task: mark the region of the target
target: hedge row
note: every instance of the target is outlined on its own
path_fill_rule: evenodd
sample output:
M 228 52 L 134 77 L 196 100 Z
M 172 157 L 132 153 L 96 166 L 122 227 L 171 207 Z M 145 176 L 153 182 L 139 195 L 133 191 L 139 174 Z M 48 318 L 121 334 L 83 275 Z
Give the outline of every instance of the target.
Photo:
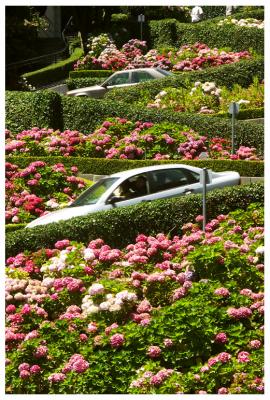
M 238 120 L 255 119 L 260 118 L 264 118 L 264 107 L 259 107 L 261 108 L 247 109 L 240 110 L 238 114 L 237 113 L 237 118 Z M 223 112 L 220 113 L 216 114 L 215 115 L 215 116 L 227 118 L 231 118 L 231 114 Z
M 49 127 L 55 129 L 63 127 L 62 114 L 61 96 L 53 91 L 42 90 L 44 91 L 29 92 L 7 91 L 6 94 L 6 121 L 5 119 L 6 128 L 15 133 L 17 133 L 35 126 L 42 127 Z
M 104 78 L 94 77 L 85 77 L 81 78 L 70 78 L 65 81 L 67 82 L 65 82 L 69 90 L 91 86 L 100 84 L 100 83 L 104 82 Z
M 153 235 L 159 232 L 174 234 L 180 233 L 180 229 L 183 224 L 194 220 L 196 216 L 202 212 L 202 200 L 201 195 L 188 195 L 190 196 L 171 199 L 154 201 L 150 203 L 126 207 L 120 207 L 104 212 L 93 213 L 86 216 L 73 218 L 69 220 L 28 229 L 20 230 L 6 235 L 6 257 L 13 256 L 22 251 L 34 251 L 44 247 L 52 247 L 57 240 L 66 238 L 87 243 L 91 240 L 101 238 L 111 246 L 120 248 L 132 242 L 139 233 Z M 207 194 L 207 204 L 208 220 L 220 214 L 224 214 L 237 209 L 246 209 L 251 202 L 264 202 L 263 184 L 252 184 L 216 190 Z
M 110 76 L 113 72 L 112 70 L 79 70 L 77 71 L 70 71 L 69 74 L 69 78 L 83 78 L 87 77 L 92 78 L 106 78 Z
M 70 71 L 73 67 L 74 63 L 81 57 L 83 56 L 83 50 L 80 48 L 76 48 L 69 58 L 50 65 L 41 69 L 31 72 L 23 74 L 22 77 L 25 77 L 27 80 L 27 82 L 36 87 L 54 82 L 59 81 L 68 77 Z
M 264 30 L 256 28 L 246 28 L 233 25 L 228 25 L 218 26 L 216 22 L 208 21 L 210 20 L 203 21 L 197 24 L 193 24 L 181 23 L 175 19 L 166 19 L 164 20 L 150 21 L 149 24 L 151 43 L 152 47 L 156 48 L 168 46 L 175 47 L 179 47 L 185 44 L 193 44 L 196 42 L 206 43 L 210 47 L 215 47 L 220 48 L 229 47 L 234 51 L 240 51 L 247 50 L 251 48 L 259 54 L 264 54 Z
M 5 233 L 8 233 L 16 231 L 22 229 L 27 225 L 22 223 L 20 224 L 9 224 L 5 225 Z
M 217 117 L 204 116 L 197 114 L 180 113 L 164 110 L 149 109 L 137 106 L 137 107 L 124 103 L 117 102 L 109 100 L 96 100 L 87 98 L 67 97 L 63 97 L 62 101 L 63 109 L 63 119 L 64 129 L 78 130 L 84 133 L 92 132 L 98 124 L 102 123 L 107 117 L 117 117 L 126 118 L 132 121 L 149 121 L 155 123 L 166 121 L 189 126 L 201 134 L 210 137 L 214 137 L 231 138 L 231 123 L 229 120 Z M 258 154 L 263 154 L 264 144 L 264 127 L 254 122 L 240 121 L 235 122 L 236 141 L 237 145 L 242 145 L 256 147 Z
M 241 176 L 256 177 L 264 177 L 264 161 L 218 160 L 186 160 L 182 161 L 170 160 L 140 160 L 108 159 L 95 158 L 75 157 L 63 157 L 59 156 L 37 157 L 9 156 L 6 160 L 17 165 L 21 168 L 24 168 L 34 161 L 41 160 L 52 165 L 58 163 L 62 163 L 66 166 L 70 167 L 74 165 L 78 167 L 80 172 L 84 174 L 109 175 L 121 171 L 153 165 L 161 165 L 163 164 L 178 163 L 195 166 L 201 168 L 205 167 L 217 172 L 229 170 L 237 171 Z
M 255 76 L 261 81 L 264 77 L 264 60 L 261 58 L 254 60 L 244 60 L 236 63 L 224 65 L 216 68 L 208 68 L 202 71 L 180 72 L 174 76 L 142 83 L 138 85 L 125 88 L 120 88 L 109 91 L 104 97 L 116 101 L 123 101 L 129 104 L 140 100 L 144 94 L 153 99 L 155 95 L 167 87 L 185 87 L 190 84 L 199 81 L 205 82 L 210 81 L 214 82 L 219 86 L 225 86 L 228 88 L 232 88 L 234 84 L 238 84 L 243 87 L 247 87 L 252 83 Z

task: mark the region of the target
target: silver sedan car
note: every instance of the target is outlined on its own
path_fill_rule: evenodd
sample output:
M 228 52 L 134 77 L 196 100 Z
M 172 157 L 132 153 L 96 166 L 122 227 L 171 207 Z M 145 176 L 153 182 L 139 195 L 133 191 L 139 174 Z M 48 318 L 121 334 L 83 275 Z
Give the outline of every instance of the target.
M 67 92 L 66 95 L 71 96 L 88 96 L 94 98 L 103 98 L 106 92 L 109 90 L 116 88 L 128 87 L 132 85 L 136 85 L 143 82 L 155 79 L 160 79 L 169 76 L 175 76 L 172 72 L 167 71 L 157 67 L 158 68 L 144 68 L 128 70 L 119 71 L 114 73 L 101 84 L 83 88 L 75 89 Z
M 68 207 L 49 213 L 29 223 L 26 228 L 33 227 L 63 220 L 67 220 L 73 217 L 86 215 L 97 211 L 108 210 L 117 207 L 127 206 L 159 199 L 163 199 L 198 193 L 202 192 L 202 185 L 201 181 L 202 169 L 182 164 L 170 164 L 166 165 L 152 166 L 140 168 L 119 172 L 103 178 L 85 191 Z M 240 184 L 240 175 L 236 172 L 231 171 L 221 172 L 211 172 L 211 179 L 207 186 L 208 191 L 217 188 L 236 185 Z

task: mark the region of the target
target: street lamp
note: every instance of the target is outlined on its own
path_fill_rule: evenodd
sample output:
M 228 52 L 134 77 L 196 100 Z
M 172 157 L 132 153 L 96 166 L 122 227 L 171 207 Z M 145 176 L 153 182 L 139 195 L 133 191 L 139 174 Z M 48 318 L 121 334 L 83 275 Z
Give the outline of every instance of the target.
M 138 17 L 138 21 L 140 24 L 140 38 L 142 42 L 143 27 L 143 23 L 145 22 L 145 16 L 142 14 L 141 13 Z

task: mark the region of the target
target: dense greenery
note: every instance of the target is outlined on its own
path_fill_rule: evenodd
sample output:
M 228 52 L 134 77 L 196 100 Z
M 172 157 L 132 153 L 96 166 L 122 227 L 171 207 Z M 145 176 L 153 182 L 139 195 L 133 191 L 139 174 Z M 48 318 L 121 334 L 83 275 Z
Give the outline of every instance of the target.
M 59 81 L 68 77 L 69 71 L 73 69 L 73 65 L 83 54 L 83 50 L 80 48 L 76 48 L 70 56 L 70 57 L 66 59 L 52 64 L 48 66 L 41 69 L 23 74 L 22 77 L 26 78 L 28 83 L 36 87 L 41 85 L 45 85 L 50 83 Z
M 36 126 L 49 127 L 56 129 L 62 125 L 62 113 L 61 98 L 58 94 L 51 91 L 46 91 L 29 92 L 9 91 L 6 92 L 6 117 L 5 124 L 6 128 L 14 132 L 19 132 L 30 127 Z
M 164 200 L 159 200 L 146 204 L 140 204 L 133 206 L 116 208 L 109 211 L 90 214 L 87 216 L 72 218 L 71 220 L 54 223 L 25 230 L 21 230 L 6 235 L 6 256 L 9 257 L 23 251 L 29 250 L 33 251 L 43 247 L 52 246 L 57 240 L 64 238 L 86 242 L 97 238 L 101 238 L 107 242 L 110 246 L 124 246 L 133 241 L 139 233 L 151 234 L 152 235 L 161 232 L 178 232 L 179 227 L 185 223 L 193 221 L 198 214 L 201 214 L 202 204 L 202 200 L 201 195 L 189 195 L 191 196 Z M 264 189 L 262 184 L 253 184 L 216 190 L 207 194 L 207 208 L 208 218 L 213 218 L 219 214 L 225 214 L 233 210 L 240 208 L 246 209 L 249 204 L 253 202 L 264 202 Z
M 68 88 L 68 90 L 71 90 L 79 88 L 87 87 L 99 84 L 103 82 L 104 82 L 105 78 L 93 77 L 82 77 L 80 78 L 70 78 L 65 81 L 67 82 L 65 82 Z
M 113 173 L 130 169 L 153 165 L 157 165 L 175 163 L 175 160 L 135 160 L 113 159 L 90 158 L 84 157 L 71 157 L 51 156 L 45 157 L 35 156 L 31 157 L 19 156 L 9 156 L 7 160 L 13 164 L 17 165 L 21 168 L 25 168 L 29 163 L 40 160 L 50 164 L 63 163 L 66 167 L 76 165 L 78 168 L 80 173 L 86 174 L 109 175 Z M 181 160 L 181 164 L 185 164 L 195 166 L 201 168 L 205 167 L 217 172 L 219 171 L 232 170 L 237 171 L 241 176 L 256 177 L 264 177 L 264 162 L 260 161 L 222 160 Z
M 149 26 L 152 47 L 170 46 L 175 47 L 185 44 L 192 44 L 199 41 L 206 44 L 211 47 L 215 47 L 220 48 L 229 47 L 234 51 L 241 51 L 251 48 L 260 54 L 264 54 L 264 31 L 256 28 L 246 28 L 234 26 L 217 26 L 216 22 L 210 21 L 209 20 L 203 21 L 198 24 L 191 24 L 181 23 L 174 19 L 168 19 L 166 20 L 150 21 Z
M 83 78 L 87 77 L 92 78 L 105 78 L 110 76 L 113 72 L 112 70 L 77 70 L 73 71 L 70 71 L 69 74 L 69 78 L 74 78 L 72 79 L 79 78 Z

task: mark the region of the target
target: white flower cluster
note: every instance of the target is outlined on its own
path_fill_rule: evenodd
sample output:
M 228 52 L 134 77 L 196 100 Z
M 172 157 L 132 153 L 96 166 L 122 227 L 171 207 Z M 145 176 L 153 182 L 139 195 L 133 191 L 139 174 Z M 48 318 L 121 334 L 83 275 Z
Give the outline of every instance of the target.
M 103 285 L 96 283 L 89 288 L 88 293 L 82 300 L 82 304 L 81 308 L 83 312 L 82 311 L 82 315 L 85 316 L 99 312 L 106 311 L 113 312 L 117 312 L 121 310 L 125 305 L 134 303 L 137 301 L 137 297 L 135 293 L 130 292 L 126 290 L 119 292 L 115 295 L 111 293 L 105 294 L 105 289 Z M 104 295 L 103 301 L 96 305 L 91 297 L 98 294 Z
M 252 18 L 242 19 L 238 20 L 233 18 L 226 18 L 225 20 L 219 21 L 217 25 L 220 26 L 226 25 L 233 24 L 237 26 L 243 27 L 252 28 L 264 29 L 264 21 L 259 20 Z
M 196 81 L 198 82 L 195 82 L 194 86 L 191 90 L 190 94 L 193 94 L 197 89 L 197 88 L 201 87 L 204 93 L 207 94 L 215 95 L 215 96 L 219 97 L 221 93 L 221 89 L 216 86 L 215 82 L 206 82 L 202 84 L 200 81 Z

